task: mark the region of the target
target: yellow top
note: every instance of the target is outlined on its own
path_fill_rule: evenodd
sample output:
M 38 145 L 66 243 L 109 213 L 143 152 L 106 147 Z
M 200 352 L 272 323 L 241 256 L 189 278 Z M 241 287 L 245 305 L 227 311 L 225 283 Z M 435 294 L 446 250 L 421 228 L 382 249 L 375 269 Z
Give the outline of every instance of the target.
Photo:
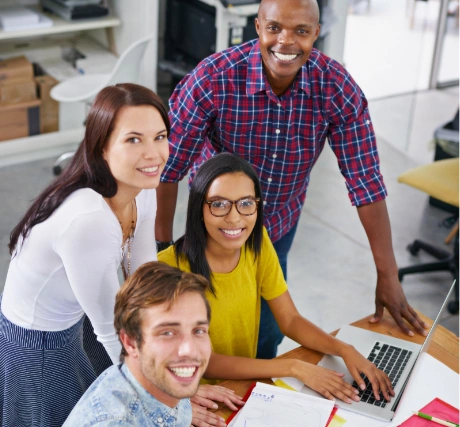
M 211 307 L 210 336 L 214 351 L 221 354 L 255 358 L 257 347 L 260 318 L 261 296 L 266 300 L 274 299 L 284 293 L 287 288 L 277 256 L 267 232 L 264 227 L 261 252 L 256 262 L 253 251 L 242 249 L 239 262 L 235 269 L 228 273 L 213 273 L 211 278 L 216 295 L 208 292 L 207 297 Z M 182 270 L 190 272 L 189 261 L 181 260 L 177 265 L 174 245 L 158 254 L 158 260 Z

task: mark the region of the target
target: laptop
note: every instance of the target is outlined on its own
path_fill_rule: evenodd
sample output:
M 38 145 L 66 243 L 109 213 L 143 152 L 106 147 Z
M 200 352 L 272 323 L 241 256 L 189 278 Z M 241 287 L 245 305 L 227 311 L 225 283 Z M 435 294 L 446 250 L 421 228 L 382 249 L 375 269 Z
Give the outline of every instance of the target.
M 340 340 L 353 345 L 357 351 L 367 358 L 388 374 L 393 385 L 395 395 L 388 403 L 382 396 L 380 401 L 376 400 L 369 382 L 365 376 L 364 379 L 369 386 L 366 390 L 360 392 L 361 401 L 348 404 L 340 400 L 336 400 L 336 405 L 345 409 L 378 419 L 390 422 L 393 418 L 409 379 L 421 354 L 427 350 L 441 316 L 455 287 L 454 281 L 425 340 L 422 345 L 363 329 L 347 325 L 341 328 L 336 336 Z M 352 377 L 348 372 L 342 358 L 326 355 L 319 363 L 319 365 L 332 370 L 346 373 L 344 380 L 354 385 L 355 388 L 359 389 Z M 304 385 L 301 392 L 313 395 L 322 396 Z

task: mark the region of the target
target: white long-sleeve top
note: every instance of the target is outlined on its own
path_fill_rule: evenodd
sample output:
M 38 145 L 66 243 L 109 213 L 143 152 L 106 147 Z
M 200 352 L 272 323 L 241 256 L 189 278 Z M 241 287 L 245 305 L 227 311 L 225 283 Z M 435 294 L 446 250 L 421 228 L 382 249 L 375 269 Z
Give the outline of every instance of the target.
M 114 364 L 118 363 L 121 347 L 113 325 L 115 296 L 120 286 L 117 271 L 122 259 L 122 232 L 118 220 L 101 195 L 85 187 L 72 193 L 47 220 L 33 227 L 26 239 L 18 244 L 19 251 L 10 262 L 1 306 L 1 310 L 8 320 L 17 325 L 29 329 L 47 331 L 62 331 L 77 323 L 86 313 L 91 321 L 98 340 L 103 344 Z M 131 272 L 146 262 L 156 260 L 154 229 L 156 210 L 156 190 L 142 190 L 136 198 L 137 212 L 137 222 L 131 249 Z

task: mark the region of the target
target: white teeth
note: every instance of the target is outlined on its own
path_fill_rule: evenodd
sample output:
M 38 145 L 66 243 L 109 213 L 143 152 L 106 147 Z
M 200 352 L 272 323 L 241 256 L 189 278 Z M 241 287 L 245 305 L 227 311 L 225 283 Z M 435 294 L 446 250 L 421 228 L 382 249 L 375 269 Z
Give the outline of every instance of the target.
M 290 61 L 294 59 L 298 55 L 294 54 L 289 55 L 278 53 L 279 52 L 274 52 L 274 55 L 279 59 L 283 61 Z
M 236 229 L 228 230 L 222 229 L 222 232 L 226 233 L 224 234 L 233 235 L 237 235 L 241 233 L 242 229 L 238 229 L 234 230 Z
M 149 173 L 154 172 L 158 170 L 158 166 L 154 166 L 156 167 L 145 168 L 141 168 L 139 169 L 140 171 Z
M 192 377 L 195 372 L 197 368 L 195 367 L 182 367 L 178 368 L 169 368 L 176 376 L 187 378 Z

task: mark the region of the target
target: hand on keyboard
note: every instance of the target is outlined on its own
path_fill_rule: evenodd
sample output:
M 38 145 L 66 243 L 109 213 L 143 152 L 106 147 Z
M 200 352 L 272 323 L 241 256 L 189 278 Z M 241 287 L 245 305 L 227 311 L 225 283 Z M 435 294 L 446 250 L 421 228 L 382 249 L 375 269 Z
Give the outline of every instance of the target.
M 348 383 L 343 380 L 343 374 L 322 367 L 298 360 L 295 361 L 293 376 L 300 380 L 306 385 L 330 400 L 337 398 L 347 403 L 352 403 L 352 401 L 359 401 L 358 390 Z
M 371 362 L 364 357 L 351 346 L 346 346 L 341 355 L 350 373 L 356 382 L 355 385 L 358 386 L 363 392 L 368 387 L 372 391 L 376 401 L 382 401 L 382 397 L 389 401 L 394 394 L 394 391 L 390 380 L 387 374 L 379 369 Z

